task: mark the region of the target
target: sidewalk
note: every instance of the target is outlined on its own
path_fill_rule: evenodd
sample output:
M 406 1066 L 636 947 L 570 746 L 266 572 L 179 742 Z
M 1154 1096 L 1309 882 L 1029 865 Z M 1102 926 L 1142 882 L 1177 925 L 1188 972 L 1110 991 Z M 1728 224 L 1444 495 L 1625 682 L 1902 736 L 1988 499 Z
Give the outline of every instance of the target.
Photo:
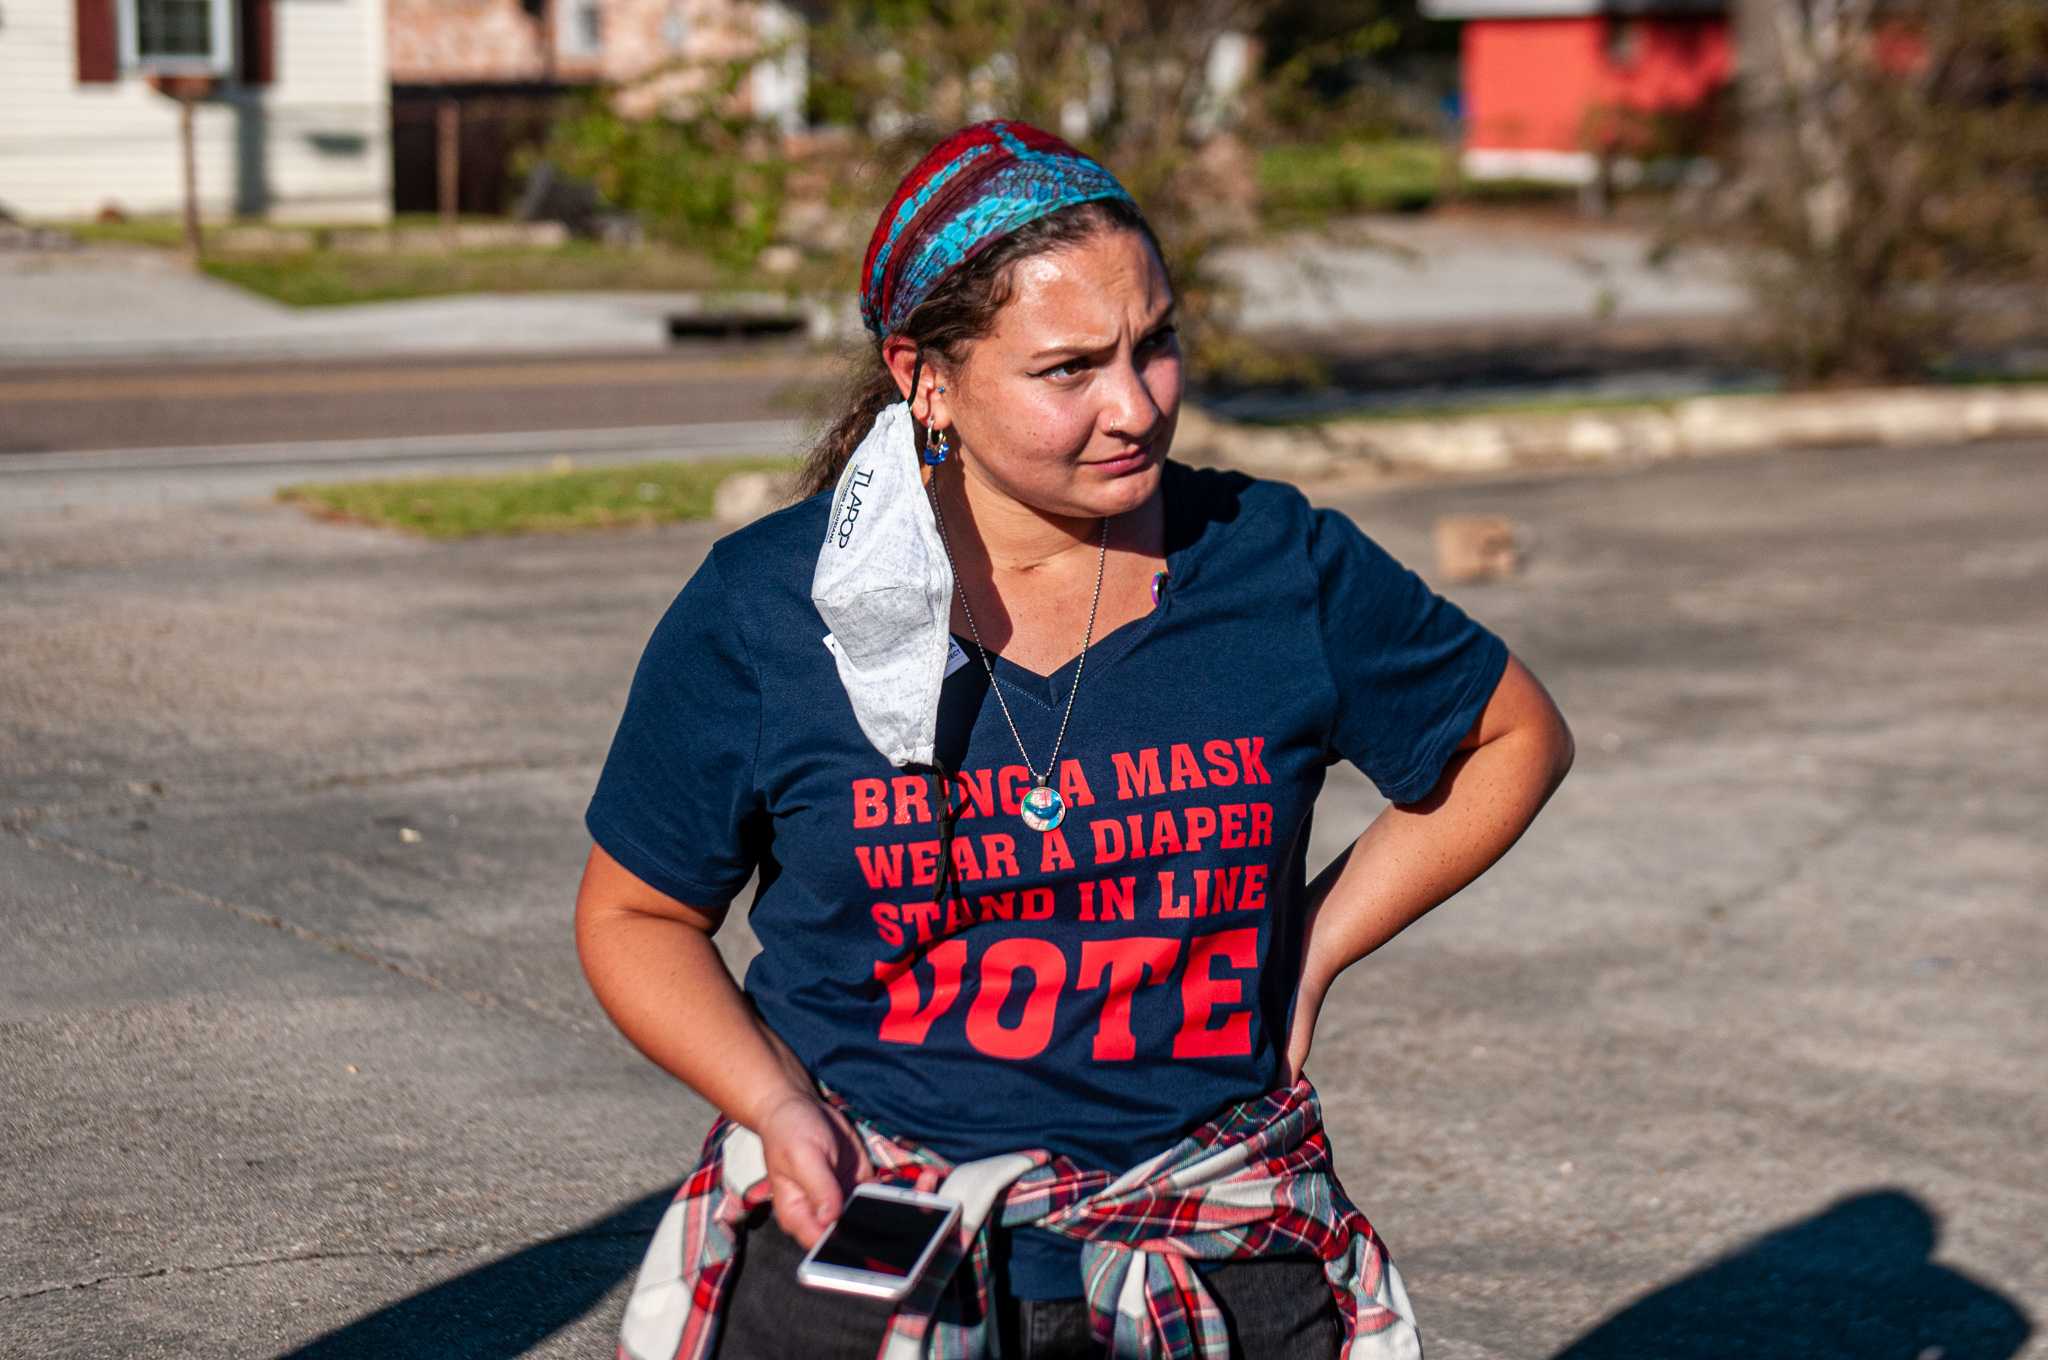
M 1242 322 L 1248 330 L 1303 332 L 1544 322 L 1580 325 L 1591 321 L 1718 318 L 1736 315 L 1749 303 L 1725 262 L 1696 253 L 1680 254 L 1661 267 L 1647 263 L 1652 243 L 1645 233 L 1627 227 L 1488 218 L 1466 219 L 1405 216 L 1366 217 L 1217 252 L 1217 271 L 1242 289 Z
M 90 251 L 0 257 L 0 362 L 326 357 L 429 353 L 660 351 L 671 345 L 671 319 L 733 313 L 749 319 L 787 319 L 814 328 L 826 324 L 818 304 L 795 303 L 773 293 L 716 295 L 682 292 L 475 294 L 320 308 L 294 308 L 192 271 L 172 256 L 145 251 Z

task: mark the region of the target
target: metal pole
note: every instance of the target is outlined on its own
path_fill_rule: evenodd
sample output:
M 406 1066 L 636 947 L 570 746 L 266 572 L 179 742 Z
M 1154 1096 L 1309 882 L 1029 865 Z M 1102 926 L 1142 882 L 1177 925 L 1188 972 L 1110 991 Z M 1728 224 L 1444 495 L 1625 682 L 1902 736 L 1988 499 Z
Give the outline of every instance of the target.
M 188 90 L 178 94 L 180 142 L 182 165 L 184 234 L 187 251 L 194 262 L 203 258 L 203 240 L 201 231 L 197 196 L 196 173 L 194 98 Z
M 444 97 L 437 106 L 436 119 L 438 136 L 437 171 L 438 204 L 442 231 L 447 245 L 452 249 L 456 242 L 459 201 L 460 142 L 460 105 L 455 99 Z

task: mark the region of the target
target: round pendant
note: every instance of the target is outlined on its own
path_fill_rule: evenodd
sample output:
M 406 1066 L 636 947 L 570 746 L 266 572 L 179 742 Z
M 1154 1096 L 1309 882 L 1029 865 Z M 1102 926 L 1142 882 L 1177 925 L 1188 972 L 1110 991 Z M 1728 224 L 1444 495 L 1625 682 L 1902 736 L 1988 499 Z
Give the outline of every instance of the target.
M 1063 800 L 1058 792 L 1048 786 L 1038 785 L 1027 792 L 1021 800 L 1021 815 L 1026 824 L 1036 831 L 1047 832 L 1059 826 L 1064 817 L 1065 809 Z

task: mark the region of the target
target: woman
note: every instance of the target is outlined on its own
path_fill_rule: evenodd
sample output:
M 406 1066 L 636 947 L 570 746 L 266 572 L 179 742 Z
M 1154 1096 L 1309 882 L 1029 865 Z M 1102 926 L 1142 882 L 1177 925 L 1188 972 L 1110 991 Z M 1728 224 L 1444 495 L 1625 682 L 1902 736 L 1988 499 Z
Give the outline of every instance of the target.
M 1150 229 L 1108 171 L 1037 128 L 995 121 L 954 133 L 910 171 L 878 223 L 863 266 L 863 316 L 877 341 L 874 375 L 811 459 L 806 499 L 719 540 L 650 640 L 588 818 L 595 843 L 577 904 L 578 947 L 593 990 L 628 1039 L 724 1113 L 649 1253 L 628 1312 L 621 1353 L 741 1356 L 895 1354 L 1306 1356 L 1420 1353 L 1398 1273 L 1330 1173 L 1313 1089 L 1302 1075 L 1320 1006 L 1335 976 L 1487 868 L 1525 829 L 1571 764 L 1571 738 L 1550 699 L 1502 643 L 1386 555 L 1338 512 L 1313 509 L 1294 488 L 1169 461 L 1182 384 L 1172 288 Z M 1002 1175 L 962 1227 L 968 1257 L 901 1310 L 802 1289 L 793 1270 L 859 1180 L 958 1184 L 994 1166 Z M 1392 802 L 1344 856 L 1307 882 L 1308 817 L 1329 763 L 1352 759 Z M 759 871 L 751 921 L 763 947 L 740 991 L 710 941 L 732 898 Z

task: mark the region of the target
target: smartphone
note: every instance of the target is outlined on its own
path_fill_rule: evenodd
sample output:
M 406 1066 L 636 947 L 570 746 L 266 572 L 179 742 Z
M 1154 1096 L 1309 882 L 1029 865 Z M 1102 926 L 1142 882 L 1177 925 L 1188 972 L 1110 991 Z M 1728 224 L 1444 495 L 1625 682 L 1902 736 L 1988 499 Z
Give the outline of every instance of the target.
M 856 1186 L 836 1220 L 805 1256 L 796 1273 L 800 1284 L 897 1302 L 908 1292 L 960 1219 L 960 1204 L 940 1196 L 892 1186 L 864 1183 Z

